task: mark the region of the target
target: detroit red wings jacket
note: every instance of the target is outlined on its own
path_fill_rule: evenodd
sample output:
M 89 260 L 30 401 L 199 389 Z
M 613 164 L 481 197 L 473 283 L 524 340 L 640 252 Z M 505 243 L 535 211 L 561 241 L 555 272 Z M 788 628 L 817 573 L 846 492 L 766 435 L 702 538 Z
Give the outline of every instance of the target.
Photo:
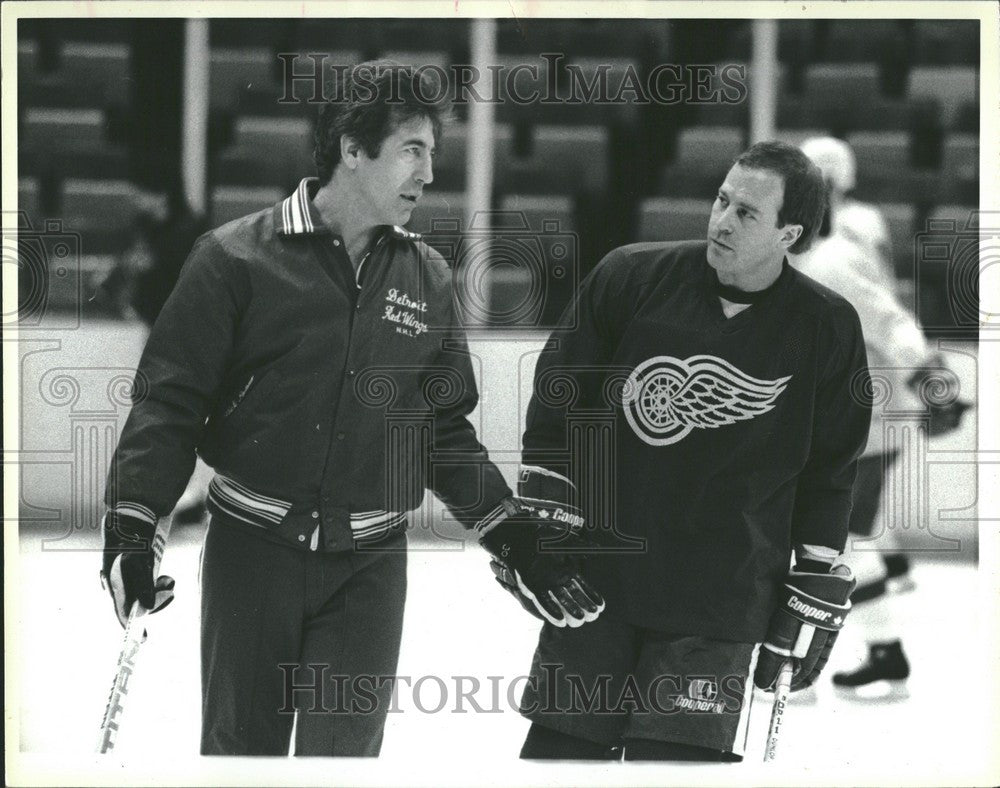
M 473 370 L 454 302 L 451 271 L 442 258 L 411 233 L 386 226 L 356 274 L 339 239 L 323 223 L 309 200 L 316 181 L 305 179 L 295 193 L 272 208 L 221 227 L 199 238 L 150 336 L 136 374 L 135 401 L 114 456 L 105 498 L 108 506 L 149 519 L 167 515 L 185 488 L 198 452 L 216 471 L 208 504 L 215 513 L 296 545 L 331 551 L 351 549 L 355 539 L 374 537 L 395 526 L 422 501 L 425 487 L 437 494 L 461 522 L 472 526 L 511 493 L 467 419 L 478 399 Z

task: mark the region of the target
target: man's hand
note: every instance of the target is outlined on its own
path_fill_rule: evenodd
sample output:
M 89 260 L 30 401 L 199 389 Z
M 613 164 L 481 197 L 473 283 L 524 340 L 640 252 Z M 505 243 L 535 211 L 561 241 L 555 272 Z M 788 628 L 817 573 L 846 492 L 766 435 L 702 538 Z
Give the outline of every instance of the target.
M 499 584 L 512 594 L 528 612 L 556 626 L 578 627 L 597 618 L 605 606 L 604 598 L 582 577 L 577 558 L 559 550 L 581 544 L 574 536 L 569 539 L 559 539 L 573 530 L 570 525 L 541 515 L 537 506 L 524 507 L 518 502 L 510 499 L 503 504 L 510 514 L 482 537 L 481 543 L 492 554 L 491 566 Z
M 154 556 L 153 545 L 155 526 L 135 517 L 108 512 L 103 520 L 104 548 L 101 576 L 103 584 L 110 592 L 118 620 L 125 628 L 133 603 L 137 600 L 149 612 L 156 612 L 168 605 L 174 598 L 174 579 L 160 575 L 154 582 L 153 575 Z
M 818 677 L 828 659 L 837 636 L 851 607 L 849 600 L 856 584 L 851 570 L 844 564 L 831 569 L 829 574 L 791 571 L 783 587 L 778 608 L 771 619 L 767 637 L 759 652 L 754 678 L 756 686 L 765 690 L 773 690 L 782 664 L 788 659 L 793 659 L 794 672 L 791 687 L 793 692 L 810 686 Z

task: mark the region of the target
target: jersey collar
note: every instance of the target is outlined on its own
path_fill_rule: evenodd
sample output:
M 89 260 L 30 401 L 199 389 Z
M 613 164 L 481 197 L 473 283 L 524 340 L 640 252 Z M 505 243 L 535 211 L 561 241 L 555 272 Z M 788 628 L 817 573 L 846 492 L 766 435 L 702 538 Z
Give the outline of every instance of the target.
M 294 192 L 275 206 L 275 227 L 278 234 L 288 236 L 330 234 L 330 229 L 323 221 L 312 201 L 319 187 L 319 179 L 314 177 L 303 178 Z M 389 235 L 401 240 L 416 241 L 421 240 L 421 235 L 407 230 L 402 227 L 388 225 L 381 228 L 378 237 Z

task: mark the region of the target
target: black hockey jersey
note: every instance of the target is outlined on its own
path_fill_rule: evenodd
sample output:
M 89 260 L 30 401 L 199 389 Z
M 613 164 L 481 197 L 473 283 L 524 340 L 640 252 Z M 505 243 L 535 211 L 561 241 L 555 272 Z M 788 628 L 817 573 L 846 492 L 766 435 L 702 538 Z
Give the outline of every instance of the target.
M 777 591 L 788 570 L 793 543 L 844 549 L 857 458 L 866 442 L 870 417 L 870 390 L 863 336 L 856 312 L 846 300 L 784 264 L 782 273 L 760 301 L 727 320 L 715 290 L 717 276 L 706 260 L 706 242 L 635 244 L 612 251 L 587 278 L 538 361 L 523 443 L 523 464 L 542 467 L 571 479 L 599 550 L 586 561 L 586 574 L 608 599 L 608 612 L 642 626 L 668 632 L 747 642 L 763 640 Z

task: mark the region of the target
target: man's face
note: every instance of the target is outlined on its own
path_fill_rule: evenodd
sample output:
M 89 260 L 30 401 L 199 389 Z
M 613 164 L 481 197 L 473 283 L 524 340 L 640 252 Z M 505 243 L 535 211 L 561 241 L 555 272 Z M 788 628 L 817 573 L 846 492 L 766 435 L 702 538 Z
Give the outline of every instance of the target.
M 369 215 L 374 225 L 403 225 L 407 222 L 425 186 L 433 181 L 432 160 L 435 143 L 432 124 L 427 117 L 417 117 L 402 123 L 384 140 L 377 158 L 369 158 L 362 150 L 359 155 L 357 172 L 360 194 L 364 204 L 359 207 Z
M 728 173 L 713 205 L 709 224 L 707 260 L 719 274 L 724 284 L 753 275 L 766 267 L 782 260 L 787 248 L 799 237 L 794 225 L 778 226 L 778 215 L 784 196 L 783 178 L 770 170 L 750 169 L 735 164 Z

